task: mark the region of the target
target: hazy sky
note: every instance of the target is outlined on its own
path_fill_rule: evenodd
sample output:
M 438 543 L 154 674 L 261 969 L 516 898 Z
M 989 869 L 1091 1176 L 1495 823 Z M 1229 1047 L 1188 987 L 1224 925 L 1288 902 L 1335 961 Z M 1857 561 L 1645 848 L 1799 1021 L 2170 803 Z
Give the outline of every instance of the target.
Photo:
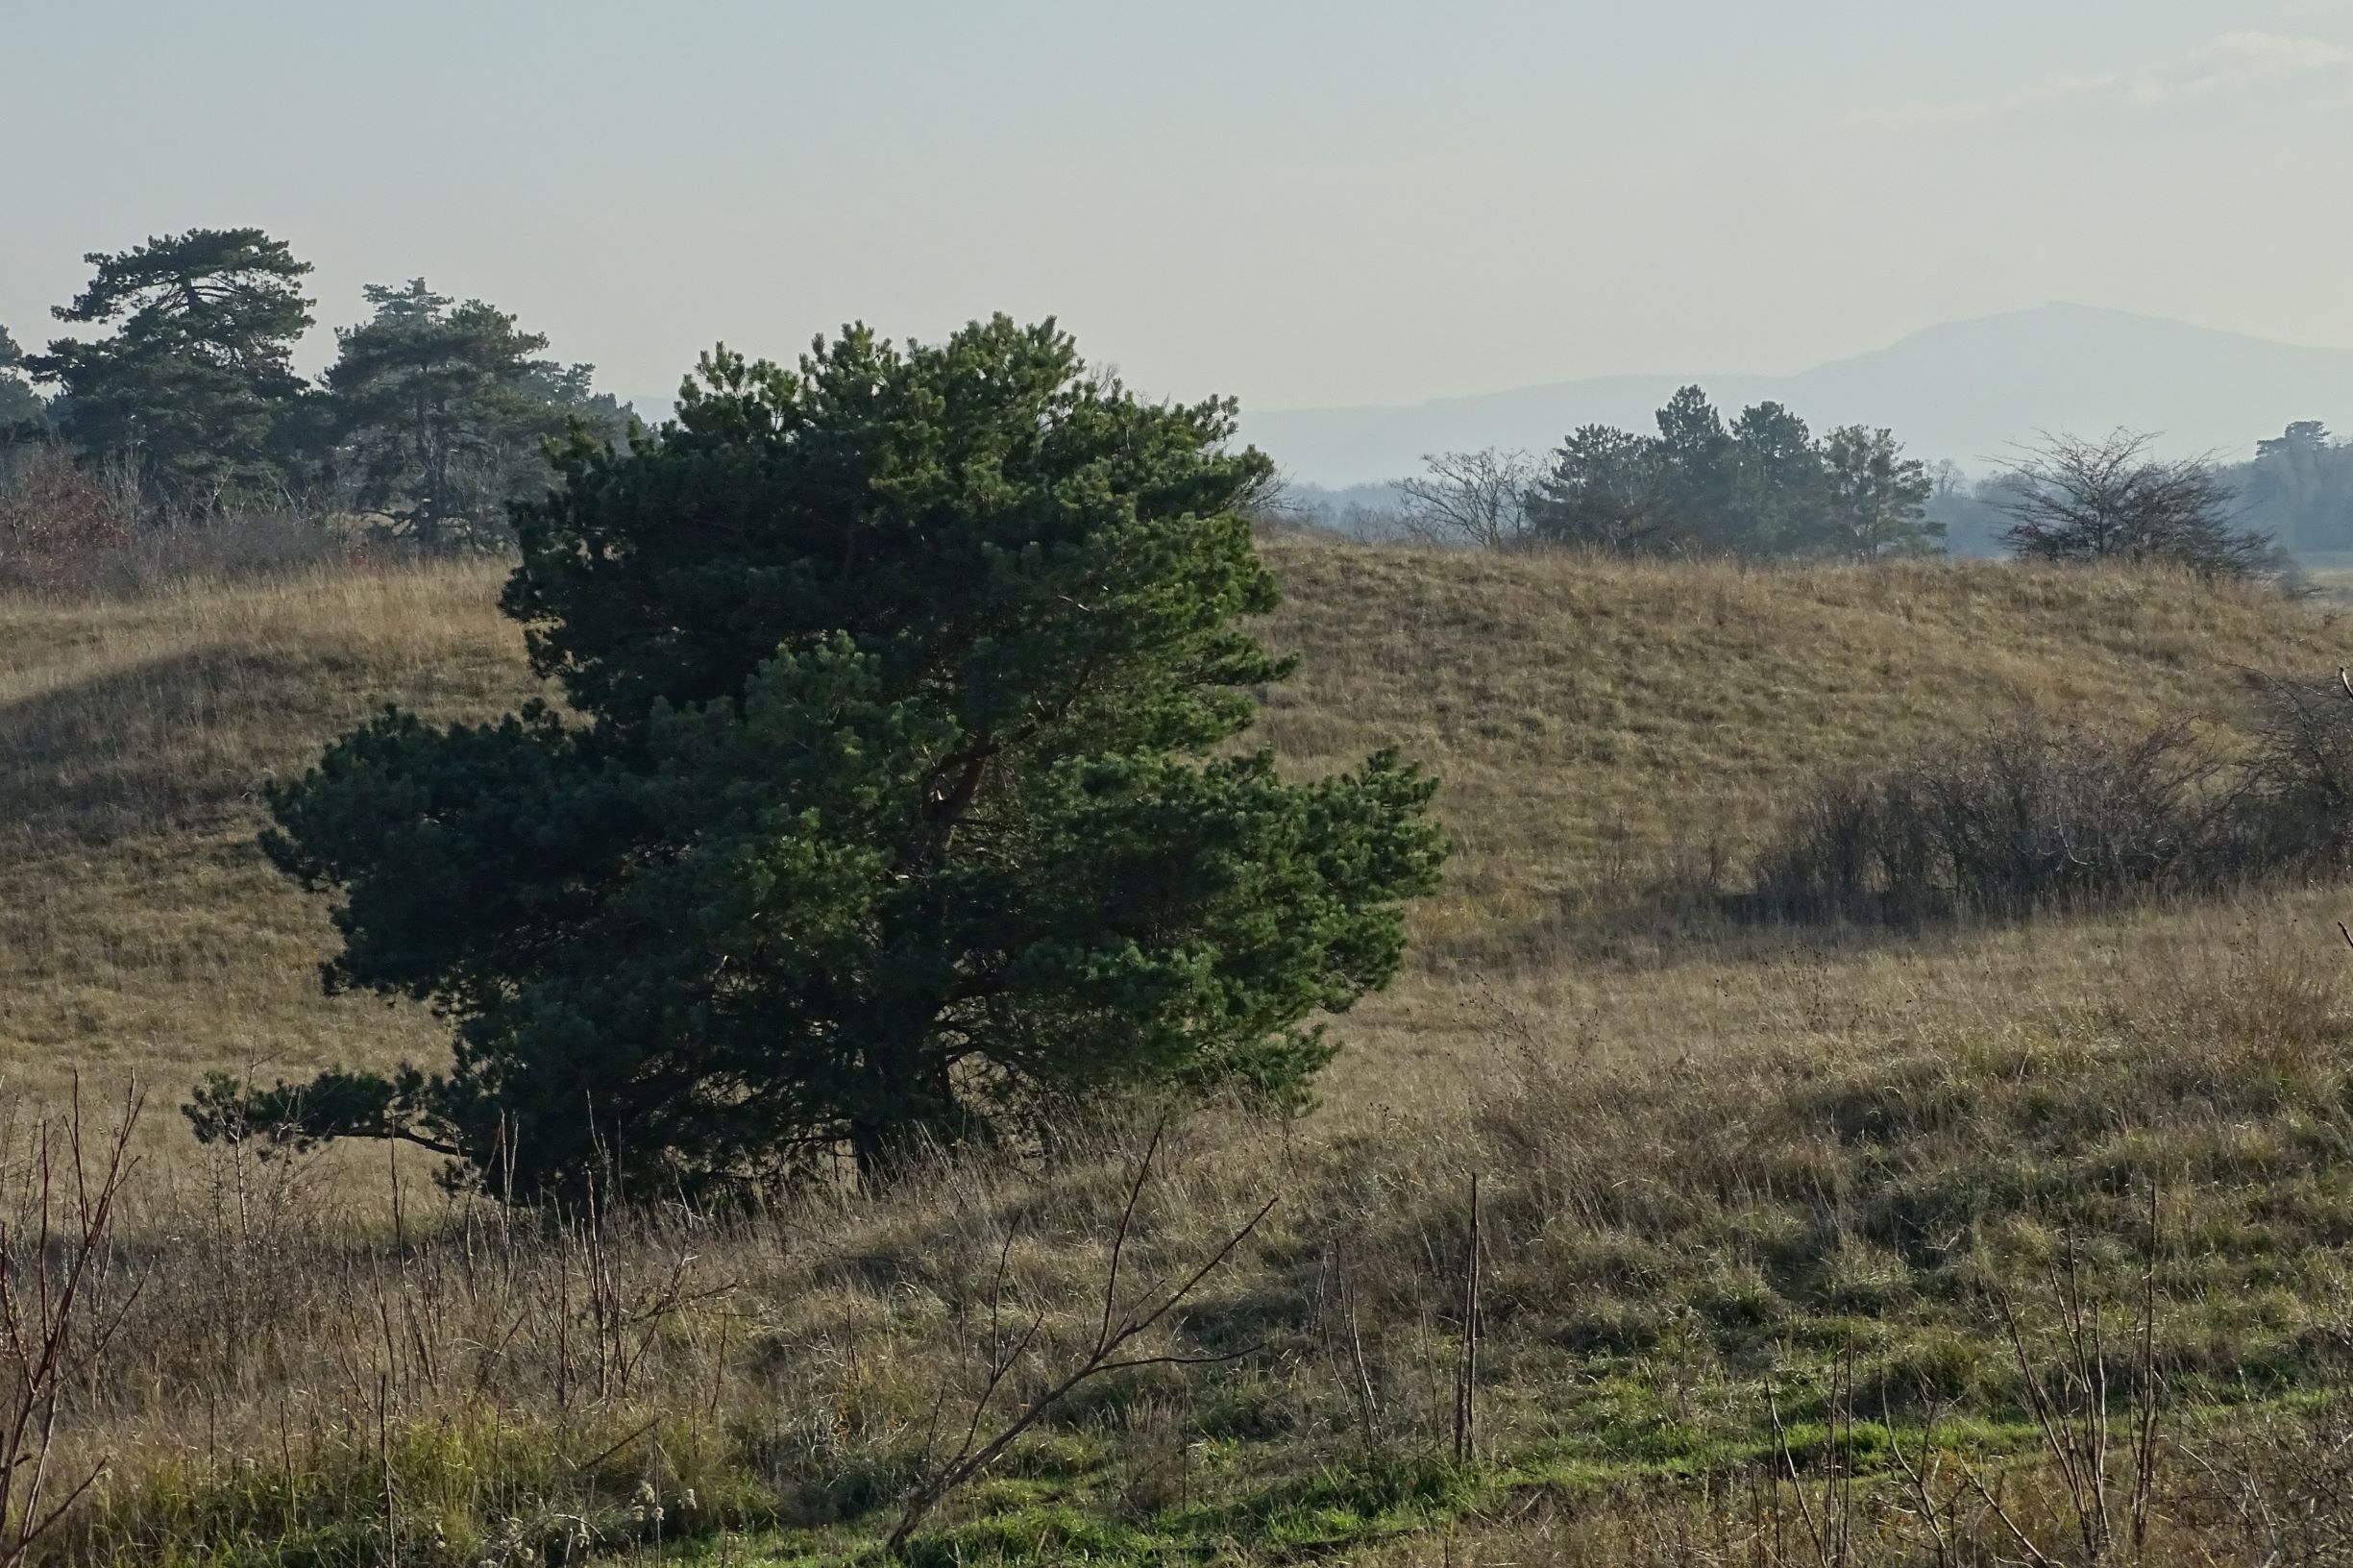
M 1727 0 L 1407 4 L 1359 0 L 1037 1 L 527 0 L 0 0 L 0 99 L 13 123 L 0 173 L 0 320 L 33 340 L 86 274 L 79 256 L 190 226 L 262 225 L 315 263 L 322 324 L 353 320 L 362 282 L 412 277 L 512 309 L 623 394 L 664 394 L 709 341 L 782 355 L 853 316 L 892 335 L 933 336 L 978 313 L 1059 314 L 1091 354 L 1155 393 L 1233 392 L 1254 406 L 1405 401 L 1618 371 L 1795 370 L 1945 319 L 2069 299 L 2314 344 L 2353 345 L 2353 209 L 2342 190 L 2353 128 L 2353 4 L 2345 0 Z

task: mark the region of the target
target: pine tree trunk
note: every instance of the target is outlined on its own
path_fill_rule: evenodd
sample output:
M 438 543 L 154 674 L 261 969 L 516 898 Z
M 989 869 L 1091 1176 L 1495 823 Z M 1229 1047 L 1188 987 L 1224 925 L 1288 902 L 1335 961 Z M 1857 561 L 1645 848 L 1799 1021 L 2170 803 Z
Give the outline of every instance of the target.
M 963 1139 L 964 1120 L 945 1064 L 933 1048 L 928 1008 L 921 1021 L 905 1017 L 886 1021 L 865 1054 L 867 1080 L 861 1112 L 850 1120 L 850 1141 L 862 1188 L 875 1190 L 934 1151 L 953 1148 Z

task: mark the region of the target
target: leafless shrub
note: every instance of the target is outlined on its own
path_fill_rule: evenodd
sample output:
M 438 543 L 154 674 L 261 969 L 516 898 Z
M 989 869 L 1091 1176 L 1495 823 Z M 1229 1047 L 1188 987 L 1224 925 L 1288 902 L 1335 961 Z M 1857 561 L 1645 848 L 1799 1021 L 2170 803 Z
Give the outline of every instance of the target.
M 2302 680 L 2273 675 L 2257 675 L 2258 695 L 2249 727 L 2250 748 L 2244 761 L 2242 813 L 2249 835 L 2260 840 L 2262 856 L 2280 865 L 2316 871 L 2338 869 L 2353 845 L 2353 689 L 2341 672 L 2335 679 Z
M 1774 1439 L 1775 1472 L 1757 1508 L 1759 1561 L 1819 1568 L 1852 1568 L 1867 1563 L 2018 1562 L 2036 1568 L 2151 1561 L 2163 1507 L 2183 1490 L 2170 1474 L 2175 1448 L 2166 1431 L 2168 1393 L 2159 1349 L 2160 1199 L 2150 1188 L 2141 1280 L 2129 1292 L 2111 1292 L 2085 1267 L 2071 1237 L 2045 1270 L 2041 1304 L 2024 1303 L 2006 1282 L 1995 1282 L 1982 1304 L 2008 1351 L 2031 1444 L 2007 1453 L 1949 1433 L 1933 1400 L 1917 1435 L 1906 1435 L 1885 1410 L 1873 1439 L 1884 1458 L 1875 1464 L 1860 1442 L 1854 1348 L 1850 1340 L 1828 1370 L 1820 1397 L 1819 1438 L 1802 1455 L 1769 1383 L 1764 1399 Z M 2262 1485 L 2242 1473 L 2227 1490 L 2229 1506 L 2253 1509 L 2265 1502 Z
M 0 588 L 45 594 L 131 594 L 191 577 L 237 579 L 295 571 L 349 557 L 365 543 L 364 531 L 289 502 L 272 508 L 216 509 L 189 518 L 146 504 L 132 467 L 122 460 L 95 463 L 78 458 L 61 444 L 48 443 L 0 450 Z
M 202 523 L 151 527 L 135 531 L 122 547 L 96 561 L 91 585 L 109 594 L 134 594 L 192 578 L 230 581 L 275 576 L 359 557 L 398 558 L 410 552 L 404 547 L 371 546 L 361 532 L 342 528 L 331 519 L 290 508 L 213 513 Z
M 2125 1551 L 2134 1562 L 2145 1559 L 2158 1485 L 2160 1428 L 2167 1400 L 2157 1357 L 2158 1255 L 2162 1240 L 2160 1194 L 2151 1188 L 2140 1299 L 2129 1315 L 2113 1322 L 2111 1305 L 2096 1294 L 2083 1272 L 2071 1235 L 2047 1272 L 2052 1321 L 2039 1348 L 2007 1289 L 1996 1289 L 1993 1304 L 2015 1361 L 2021 1387 L 2060 1501 L 2055 1523 L 2071 1540 L 2064 1546 L 2021 1519 L 1978 1465 L 1964 1463 L 1961 1476 L 1968 1489 L 2036 1568 L 2055 1568 L 2062 1562 L 2104 1563 Z M 2117 1431 L 2120 1405 L 2126 1424 Z
M 1123 1304 L 1120 1294 L 1122 1263 L 1140 1200 L 1162 1142 L 1162 1129 L 1156 1128 L 1137 1164 L 1107 1252 L 1099 1320 L 1094 1337 L 1076 1359 L 990 1430 L 989 1411 L 1038 1343 L 1046 1314 L 1039 1310 L 1017 1334 L 1003 1320 L 1008 1262 L 1016 1236 L 1006 1231 L 991 1292 L 981 1385 L 955 1448 L 942 1456 L 933 1452 L 946 1395 L 935 1404 L 921 1472 L 907 1493 L 885 1551 L 901 1558 L 916 1528 L 941 1501 L 986 1471 L 1026 1432 L 1089 1381 L 1122 1370 L 1222 1363 L 1252 1353 L 1189 1354 L 1171 1351 L 1130 1354 L 1127 1348 L 1174 1312 L 1248 1238 L 1276 1205 L 1272 1198 L 1181 1281 L 1164 1281 L 1148 1288 L 1140 1299 Z
M 1540 470 L 1534 458 L 1527 453 L 1490 448 L 1473 452 L 1448 452 L 1424 456 L 1425 474 L 1397 482 L 1403 531 L 1416 542 L 1501 551 L 1521 548 L 1532 538 L 1529 501 Z
M 1771 1521 L 1770 1560 L 1777 1563 L 1805 1562 L 1809 1568 L 1850 1568 L 1860 1560 L 1859 1549 L 1868 1528 L 1866 1488 L 1861 1480 L 1857 1449 L 1854 1355 L 1849 1343 L 1829 1370 L 1824 1404 L 1825 1441 L 1818 1464 L 1802 1465 L 1770 1380 L 1765 1390 L 1766 1410 L 1774 1437 L 1776 1473 L 1771 1479 L 1767 1514 Z M 1927 1515 L 1930 1530 L 1938 1529 L 1935 1513 Z M 1792 1531 L 1787 1513 L 1794 1513 L 1796 1529 Z M 1945 1537 L 1940 1533 L 1935 1537 L 1941 1550 Z
M 2208 459 L 2161 460 L 2150 453 L 2154 436 L 2121 429 L 2100 439 L 2050 435 L 2024 453 L 1997 505 L 2011 520 L 2004 540 L 2025 559 L 2057 562 L 2115 561 L 2170 563 L 2209 576 L 2239 578 L 2262 577 L 2275 570 L 2276 553 L 2268 538 L 2237 526 L 2231 495 Z
M 60 445 L 42 444 L 20 450 L 0 463 L 0 585 L 43 592 L 95 587 L 110 560 L 130 545 L 137 519 L 136 491 L 122 472 L 84 465 Z
M 2182 722 L 2121 737 L 2076 728 L 2053 731 L 2030 714 L 1992 736 L 1935 750 L 1876 777 L 1838 776 L 1821 783 L 1792 815 L 1757 877 L 1763 905 L 1772 912 L 1813 919 L 1830 914 L 1912 919 L 1971 912 L 2016 915 L 2043 906 L 2103 901 L 2145 890 L 2202 891 L 2341 870 L 2353 850 L 2353 681 L 2341 674 L 2330 682 L 2258 675 L 2258 697 L 2240 747 L 2212 743 Z
M 138 1295 L 141 1280 L 110 1279 L 117 1207 L 131 1167 L 130 1144 L 141 1106 L 135 1092 L 128 1096 L 114 1129 L 94 1146 L 87 1145 L 78 1091 L 66 1113 L 23 1126 L 12 1108 L 0 1128 L 0 1564 L 22 1563 L 106 1470 L 105 1458 L 61 1474 L 55 1463 L 61 1424 L 73 1396 L 88 1388 Z
M 1801 806 L 1764 863 L 1757 883 L 1770 909 L 1811 918 L 1832 913 L 1910 919 L 1966 912 L 2019 914 L 2043 906 L 2114 898 L 2132 890 L 2222 884 L 2261 870 L 2241 829 L 2237 779 L 2223 759 L 2185 725 L 2167 725 L 2122 740 L 2080 730 L 2053 731 L 2029 716 L 1999 732 L 1928 754 L 1877 778 L 1832 778 Z
M 2273 1409 L 2251 1420 L 2223 1429 L 2184 1449 L 2192 1471 L 2179 1489 L 2177 1505 L 2192 1523 L 2238 1541 L 2248 1561 L 2292 1568 L 2340 1568 L 2353 1561 L 2353 1399 L 2341 1391 L 2314 1410 Z

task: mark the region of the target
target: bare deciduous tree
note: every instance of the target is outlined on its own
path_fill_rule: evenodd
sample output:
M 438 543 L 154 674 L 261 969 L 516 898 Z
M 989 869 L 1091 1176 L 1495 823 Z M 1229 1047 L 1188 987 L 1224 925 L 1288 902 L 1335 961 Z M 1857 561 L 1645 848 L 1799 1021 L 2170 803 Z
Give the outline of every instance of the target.
M 2164 561 L 2215 576 L 2246 578 L 2265 576 L 2275 569 L 2275 554 L 2268 537 L 2238 527 L 2231 495 L 2206 457 L 2163 460 L 2151 454 L 2152 435 L 2120 429 L 2099 439 L 2049 434 L 2024 453 L 1998 507 L 2011 520 L 2003 539 L 2022 558 L 2057 562 Z
M 1539 472 L 1537 461 L 1525 452 L 1488 448 L 1474 452 L 1451 452 L 1426 455 L 1424 475 L 1398 481 L 1402 526 L 1409 537 L 1419 542 L 1497 550 L 1520 549 L 1532 540 L 1528 503 Z

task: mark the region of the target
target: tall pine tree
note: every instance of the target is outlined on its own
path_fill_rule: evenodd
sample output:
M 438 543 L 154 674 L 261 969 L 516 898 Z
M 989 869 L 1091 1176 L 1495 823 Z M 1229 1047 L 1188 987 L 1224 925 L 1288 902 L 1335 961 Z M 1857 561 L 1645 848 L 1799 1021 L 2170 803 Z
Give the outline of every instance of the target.
M 1443 846 L 1425 811 L 1433 783 L 1387 755 L 1310 784 L 1284 780 L 1267 751 L 1237 747 L 1261 688 L 1287 671 L 1243 625 L 1277 598 L 1243 512 L 1273 473 L 1256 450 L 1235 450 L 1232 404 L 1153 405 L 1088 371 L 1066 334 L 1000 318 L 904 351 L 853 328 L 789 369 L 714 354 L 673 426 L 621 453 L 576 445 L 558 493 L 519 512 L 522 557 L 502 601 L 570 709 L 532 707 L 493 725 L 436 727 L 394 711 L 334 744 L 314 772 L 274 795 L 276 862 L 313 886 L 341 891 L 332 982 L 430 1000 L 457 1023 L 453 1068 L 257 1088 L 209 1079 L 189 1111 L 204 1136 L 404 1137 L 453 1154 L 492 1191 L 576 1192 L 606 1162 L 630 1191 L 743 1192 L 795 1178 L 845 1146 L 876 1177 L 913 1148 L 1035 1133 L 1072 1105 L 1139 1086 L 1227 1086 L 1295 1101 L 1333 1048 L 1311 1020 L 1385 983 L 1401 958 L 1403 899 L 1433 888 Z
M 94 252 L 84 258 L 97 270 L 81 296 L 53 313 L 63 322 L 110 326 L 110 335 L 90 340 L 61 338 L 26 361 L 37 380 L 58 385 L 65 394 L 66 433 L 84 450 L 129 457 L 169 502 L 195 511 L 282 490 L 304 453 L 297 411 L 306 387 L 292 368 L 292 346 L 312 321 L 301 282 L 312 269 L 258 229 L 194 230 L 113 255 Z
M 535 358 L 548 339 L 518 330 L 515 317 L 476 299 L 458 304 L 417 278 L 402 288 L 368 284 L 369 321 L 338 331 L 339 356 L 324 377 L 336 432 L 336 468 L 354 505 L 382 521 L 385 530 L 430 548 L 462 541 L 504 541 L 506 504 L 543 492 L 553 474 L 544 450 L 576 418 L 587 421 L 601 438 L 618 443 L 627 434 L 627 413 L 589 390 L 590 368 Z

